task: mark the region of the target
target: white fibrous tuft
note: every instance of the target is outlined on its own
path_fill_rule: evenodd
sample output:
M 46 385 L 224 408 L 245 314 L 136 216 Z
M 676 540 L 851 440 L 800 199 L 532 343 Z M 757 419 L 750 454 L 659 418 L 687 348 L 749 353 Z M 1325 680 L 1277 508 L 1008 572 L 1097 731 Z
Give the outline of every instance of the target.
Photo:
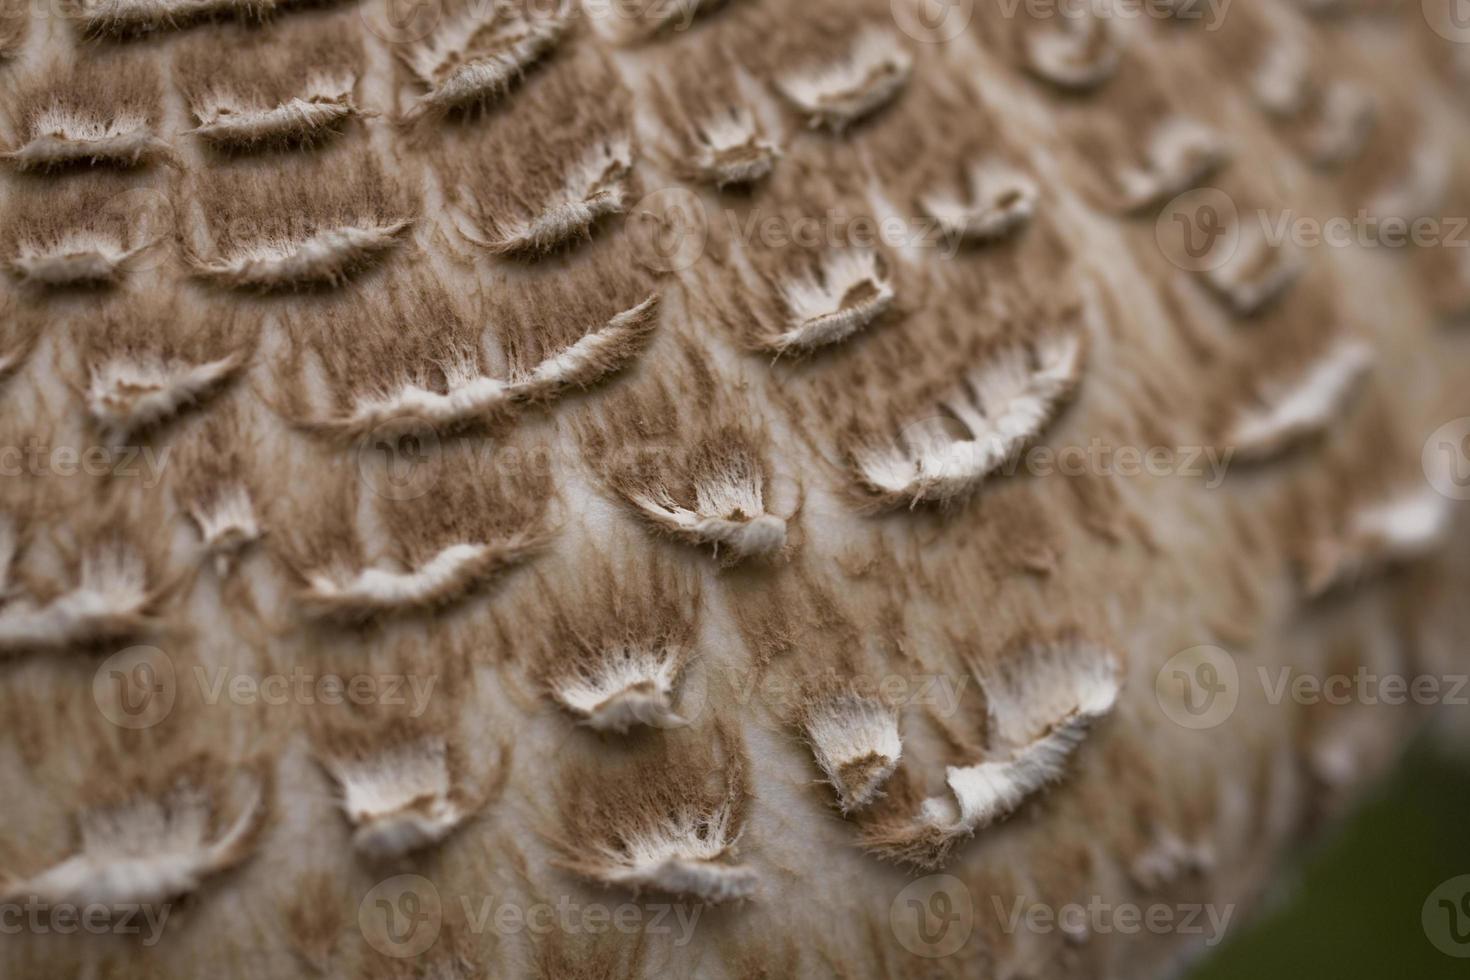
M 674 709 L 675 690 L 683 670 L 684 652 L 676 648 L 647 648 L 630 643 L 583 654 L 565 670 L 549 677 L 550 695 L 566 710 L 594 730 L 622 734 L 635 727 L 670 728 L 683 726 L 687 722 Z
M 1351 514 L 1345 529 L 1334 537 L 1319 541 L 1308 557 L 1305 569 L 1305 586 L 1309 595 L 1319 596 L 1395 566 L 1425 558 L 1439 550 L 1449 530 L 1452 516 L 1451 500 L 1432 487 L 1427 486 L 1357 510 Z
M 1077 387 L 1084 362 L 1085 344 L 1079 332 L 1056 332 L 1037 340 L 1032 351 L 1019 346 L 999 352 L 969 378 L 969 383 L 942 406 L 968 430 L 962 439 L 942 427 L 910 426 L 899 443 L 856 451 L 855 460 L 860 480 L 882 506 L 916 505 L 921 502 L 945 503 L 974 492 L 999 469 L 1039 437 Z
M 364 222 L 325 229 L 300 239 L 260 241 L 230 256 L 211 261 L 194 261 L 196 275 L 228 287 L 264 291 L 337 284 L 396 246 L 413 223 L 409 218 L 385 222 Z
M 1366 209 L 1375 229 L 1388 219 L 1410 222 L 1438 213 L 1443 204 L 1454 169 L 1453 157 L 1443 144 L 1436 139 L 1425 136 L 1420 138 L 1420 143 L 1410 157 L 1408 169 L 1396 182 L 1373 196 Z
M 438 432 L 448 432 L 504 415 L 524 403 L 550 400 L 568 389 L 589 387 L 626 366 L 644 349 L 656 326 L 660 300 L 657 294 L 624 311 L 519 377 L 505 380 L 485 376 L 472 358 L 446 359 L 439 364 L 446 378 L 443 393 L 420 384 L 410 384 L 358 400 L 350 411 L 336 416 L 301 422 L 304 429 L 347 441 L 382 435 L 402 427 Z
M 405 53 L 403 60 L 427 91 L 415 99 L 404 115 L 409 120 L 483 103 L 502 97 L 521 76 L 559 43 L 570 25 L 571 7 L 568 0 L 559 0 L 549 11 L 528 15 L 509 2 L 495 2 L 475 6 Z
M 372 568 L 359 571 L 319 570 L 308 574 L 308 587 L 300 597 L 301 604 L 311 616 L 348 622 L 363 621 L 391 612 L 433 609 L 458 600 L 475 587 L 523 560 L 542 544 L 539 536 L 525 533 L 493 544 L 463 543 L 446 546 L 420 567 L 401 572 Z
M 1222 236 L 1219 247 L 1231 249 L 1222 262 L 1213 263 L 1203 273 L 1204 280 L 1236 316 L 1249 317 L 1259 313 L 1281 296 L 1303 273 L 1304 264 L 1299 255 L 1285 243 L 1273 244 L 1264 231 L 1249 225 L 1238 225 L 1239 236 Z
M 1279 41 L 1269 46 L 1253 74 L 1252 87 L 1256 99 L 1267 112 L 1281 120 L 1290 120 L 1305 110 L 1310 97 L 1310 60 L 1298 44 Z
M 1342 165 L 1359 156 L 1366 145 L 1376 124 L 1377 104 L 1372 94 L 1365 88 L 1352 82 L 1340 81 L 1328 86 L 1322 93 L 1320 110 L 1315 123 L 1309 126 L 1304 134 L 1308 156 L 1318 167 L 1333 167 Z
M 1029 222 L 1035 214 L 1039 190 L 1033 180 L 1012 168 L 996 164 L 984 164 L 971 167 L 966 195 L 958 196 L 940 193 L 925 195 L 920 202 L 921 206 L 947 236 L 973 242 L 991 242 L 1008 236 Z
M 1257 100 L 1268 113 L 1300 131 L 1308 159 L 1316 166 L 1326 168 L 1338 166 L 1357 156 L 1364 147 L 1375 124 L 1377 107 L 1371 92 L 1352 81 L 1334 80 L 1319 85 L 1312 80 L 1310 60 L 1296 44 L 1277 43 L 1267 51 L 1254 75 L 1253 86 Z
M 786 520 L 765 512 L 763 477 L 758 466 L 744 452 L 734 452 L 724 461 L 722 470 L 698 481 L 695 486 L 695 500 L 692 508 L 679 504 L 665 488 L 657 487 L 629 494 L 629 499 L 644 517 L 660 530 L 688 543 L 710 546 L 728 562 L 773 556 L 784 547 L 787 533 Z
M 1222 140 L 1209 128 L 1189 118 L 1174 117 L 1156 126 L 1147 139 L 1141 167 L 1126 169 L 1116 175 L 1122 194 L 1121 206 L 1125 211 L 1135 213 L 1149 210 L 1194 187 L 1221 167 L 1228 158 L 1228 151 Z
M 108 120 L 78 118 L 68 110 L 53 108 L 39 114 L 30 124 L 31 138 L 18 148 L 2 156 L 19 170 L 38 171 L 84 163 L 131 167 L 156 160 L 174 161 L 173 152 L 168 144 L 154 135 L 146 118 L 135 114 L 124 114 Z
M 1057 26 L 1044 30 L 1034 29 L 1026 36 L 1024 51 L 1027 69 L 1046 82 L 1071 91 L 1086 91 L 1100 86 L 1117 72 L 1120 62 L 1120 49 L 1109 18 L 1088 15 L 1056 17 Z
M 221 577 L 228 575 L 235 561 L 243 551 L 262 537 L 263 532 L 259 524 L 248 489 L 240 484 L 230 484 L 211 495 L 208 501 L 196 500 L 189 503 L 187 512 L 197 528 L 206 551 L 214 558 L 216 571 Z
M 817 275 L 800 277 L 781 284 L 780 292 L 790 318 L 785 330 L 762 338 L 761 348 L 778 354 L 809 351 L 842 341 L 875 322 L 892 307 L 895 296 L 880 255 L 871 249 L 842 249 L 829 252 L 824 257 Z
M 1239 413 L 1226 437 L 1226 443 L 1244 459 L 1259 460 L 1274 456 L 1305 439 L 1323 432 L 1335 420 L 1341 417 L 1345 403 L 1368 370 L 1373 360 L 1372 345 L 1357 340 L 1340 340 L 1291 384 L 1265 394 L 1263 403 Z
M 733 803 L 726 801 L 708 810 L 692 800 L 686 807 L 668 814 L 664 821 L 621 834 L 617 844 L 589 841 L 584 855 L 577 862 L 577 870 L 604 884 L 627 887 L 637 892 L 650 891 L 717 904 L 753 897 L 758 879 L 754 870 L 726 861 L 735 844 Z
M 767 177 L 772 171 L 779 154 L 778 148 L 764 137 L 758 122 L 748 109 L 734 107 L 727 113 L 721 113 L 698 126 L 697 147 L 687 166 L 693 175 L 720 188 L 753 184 Z
M 229 16 L 257 19 L 262 18 L 277 6 L 278 0 L 81 0 L 76 17 L 88 36 L 130 35 L 168 29 L 210 17 Z
M 521 401 L 545 401 L 569 389 L 585 389 L 622 368 L 643 350 L 656 325 L 660 299 L 653 295 L 631 308 L 616 315 L 600 328 L 589 332 L 573 344 L 541 362 L 523 377 L 512 378 L 509 387 L 514 398 Z
M 312 142 L 338 131 L 346 120 L 361 113 L 352 96 L 356 80 L 350 76 L 336 77 L 314 76 L 309 79 L 304 94 L 275 105 L 262 105 L 246 102 L 228 92 L 215 92 L 197 106 L 195 112 L 199 125 L 188 132 L 220 149 L 248 149 L 257 146 Z
M 478 808 L 460 799 L 451 771 L 448 746 L 444 738 L 432 736 L 387 747 L 357 759 L 329 757 L 322 762 L 341 788 L 343 809 L 355 828 L 353 845 L 360 854 L 374 860 L 391 860 L 439 843 L 461 826 Z
M 467 357 L 444 361 L 442 365 L 447 389 L 442 393 L 420 384 L 408 384 L 392 391 L 358 399 L 351 410 L 339 415 L 302 422 L 305 428 L 323 435 L 348 440 L 385 436 L 390 432 L 406 434 L 420 430 L 448 432 L 508 411 L 513 401 L 510 385 L 503 380 L 483 376 L 477 364 Z
M 78 586 L 41 606 L 24 599 L 16 599 L 0 611 L 0 653 L 15 653 L 29 650 L 83 647 L 132 637 L 153 625 L 151 610 L 158 597 L 149 590 L 147 565 L 133 550 L 120 545 L 99 546 L 82 558 Z
M 806 118 L 812 128 L 823 127 L 840 132 L 893 101 L 906 84 L 912 71 L 912 56 L 896 38 L 884 31 L 866 29 L 859 36 L 846 56 L 833 63 L 785 74 L 777 82 L 779 90 Z
M 803 710 L 802 724 L 806 739 L 811 746 L 817 763 L 836 792 L 839 808 L 845 814 L 865 808 L 881 796 L 882 787 L 898 766 L 902 752 L 897 713 L 893 708 L 874 699 L 851 693 L 841 693 L 822 697 Z
M 93 368 L 86 398 L 88 413 L 110 440 L 119 441 L 164 422 L 205 397 L 234 375 L 244 362 L 243 357 L 237 353 L 224 358 L 199 364 L 154 361 L 112 360 Z
M 28 879 L 12 882 L 2 887 L 4 902 L 32 900 L 54 905 L 121 907 L 163 903 L 197 891 L 207 878 L 236 866 L 247 857 L 266 815 L 258 783 L 232 825 L 216 841 L 207 840 L 215 805 L 208 794 L 194 786 L 183 783 L 161 798 L 138 798 L 118 806 L 83 811 L 78 818 L 80 845 L 76 854 Z
M 1214 869 L 1216 863 L 1214 849 L 1207 843 L 1188 843 L 1172 833 L 1164 832 L 1159 834 L 1153 846 L 1135 859 L 1129 867 L 1129 876 L 1139 887 L 1149 891 L 1157 891 L 1175 883 L 1185 877 L 1207 873 Z
M 496 228 L 490 238 L 468 234 L 470 241 L 496 255 L 532 255 L 552 251 L 581 238 L 590 237 L 593 228 L 604 218 L 624 213 L 628 203 L 627 179 L 632 170 L 633 152 L 631 139 L 620 137 L 591 148 L 564 178 L 563 186 L 536 214 L 523 220 L 495 221 Z
M 10 272 L 23 283 L 44 288 L 111 285 L 117 283 L 127 272 L 132 262 L 147 246 L 130 247 L 115 237 L 92 231 L 71 231 L 54 242 L 44 243 L 21 239 L 17 253 L 6 261 Z
M 1027 798 L 1062 778 L 1066 762 L 1096 724 L 1113 710 L 1120 690 L 1119 665 L 1111 653 L 1094 647 L 1046 647 L 1033 651 L 1032 659 L 996 676 L 986 687 L 993 734 L 992 749 L 1002 757 L 966 767 L 949 767 L 946 778 L 954 800 L 940 797 L 924 801 L 922 819 L 951 833 L 969 835 L 1010 816 Z

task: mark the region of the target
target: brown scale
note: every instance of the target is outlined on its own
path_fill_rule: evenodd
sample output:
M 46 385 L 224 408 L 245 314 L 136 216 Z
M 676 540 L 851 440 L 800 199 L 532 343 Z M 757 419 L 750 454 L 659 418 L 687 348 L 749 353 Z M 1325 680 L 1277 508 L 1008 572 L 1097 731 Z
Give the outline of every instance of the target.
M 161 364 L 180 371 L 214 362 L 228 362 L 228 370 L 205 387 L 196 388 L 167 414 L 140 412 L 137 401 L 161 395 L 168 389 L 168 381 L 114 382 L 105 389 L 105 417 L 89 416 L 100 430 L 132 438 L 164 430 L 190 412 L 207 411 L 213 398 L 226 391 L 248 367 L 261 325 L 249 312 L 181 292 L 131 294 L 117 303 L 103 306 L 98 314 L 72 318 L 68 326 L 79 354 L 73 385 L 89 395 L 87 411 L 94 411 L 92 378 L 112 364 L 146 367 Z
M 724 34 L 702 34 L 679 46 L 648 56 L 657 60 L 648 89 L 648 102 L 666 132 L 666 141 L 660 148 L 670 171 L 684 181 L 712 185 L 721 190 L 754 191 L 779 164 L 782 149 L 762 121 L 759 85 L 732 53 Z M 743 141 L 724 134 L 745 133 Z
M 445 127 L 427 153 L 450 205 L 462 215 L 461 235 L 490 254 L 502 258 L 536 258 L 572 248 L 591 237 L 614 216 L 626 214 L 641 196 L 631 165 L 639 151 L 632 127 L 632 99 L 611 63 L 594 49 L 588 48 L 529 76 L 513 101 L 475 126 Z
M 10 91 L 2 100 L 12 134 L 5 160 L 15 170 L 44 173 L 93 165 L 129 169 L 157 162 L 177 163 L 173 150 L 158 136 L 163 113 L 160 76 L 155 62 L 125 53 L 106 53 L 73 66 L 57 61 L 44 68 L 33 81 Z M 107 131 L 113 128 L 132 137 L 95 140 L 91 130 Z
M 709 361 L 693 342 L 681 339 L 677 349 L 650 362 L 647 373 L 602 401 L 600 418 L 584 413 L 576 424 L 583 457 L 608 490 L 628 505 L 652 531 L 698 547 L 707 547 L 727 565 L 747 559 L 776 560 L 785 552 L 787 524 L 796 514 L 773 514 L 773 507 L 794 504 L 773 499 L 772 442 L 760 419 L 740 409 L 726 394 Z M 670 507 L 683 509 L 705 523 L 681 526 Z M 772 523 L 780 521 L 780 541 L 771 538 Z
M 460 603 L 540 550 L 552 536 L 548 511 L 552 498 L 549 474 L 539 466 L 503 466 L 503 460 L 469 443 L 454 441 L 440 447 L 394 444 L 378 469 L 359 455 L 312 471 L 310 503 L 300 500 L 281 508 L 281 516 L 272 518 L 279 531 L 270 537 L 279 557 L 305 588 L 299 598 L 314 616 L 350 625 L 369 623 L 386 615 L 422 613 Z M 399 570 L 416 574 L 443 550 L 454 545 L 486 545 L 484 553 L 411 596 L 389 598 L 355 593 L 321 594 L 312 585 L 312 574 L 329 574 L 340 585 L 379 563 L 370 560 L 354 519 L 360 492 L 356 480 L 365 480 L 387 536 L 385 555 Z M 393 466 L 419 466 L 401 486 L 393 481 Z M 421 454 L 415 464 L 404 457 Z
M 300 20 L 293 31 L 264 31 L 239 25 L 219 25 L 192 35 L 180 45 L 173 69 L 175 81 L 190 110 L 194 126 L 204 128 L 195 135 L 213 148 L 228 153 L 263 149 L 309 147 L 341 134 L 362 112 L 357 103 L 358 84 L 366 67 L 357 16 L 328 15 Z M 313 121 L 301 114 L 281 124 L 236 132 L 224 127 L 209 128 L 217 103 L 229 108 L 217 118 L 219 123 L 235 122 L 242 113 L 270 111 L 294 100 L 342 109 L 342 116 Z
M 88 172 L 69 177 L 63 182 L 38 182 L 20 194 L 13 194 L 0 235 L 0 259 L 13 279 L 29 292 L 54 294 L 73 290 L 105 290 L 119 285 L 144 265 L 163 261 L 154 250 L 168 248 L 164 240 L 172 228 L 160 226 L 154 209 L 162 196 L 145 183 L 119 175 Z
M 416 193 L 385 173 L 377 160 L 364 150 L 344 144 L 307 157 L 244 159 L 230 166 L 191 174 L 187 208 L 191 218 L 182 242 L 184 254 L 195 275 L 215 286 L 262 293 L 323 288 L 339 285 L 381 263 L 406 244 L 403 240 L 417 214 Z M 363 234 L 364 240 L 324 244 L 317 255 L 294 252 L 313 237 L 352 231 Z M 249 265 L 248 261 L 260 249 L 285 251 L 279 262 Z

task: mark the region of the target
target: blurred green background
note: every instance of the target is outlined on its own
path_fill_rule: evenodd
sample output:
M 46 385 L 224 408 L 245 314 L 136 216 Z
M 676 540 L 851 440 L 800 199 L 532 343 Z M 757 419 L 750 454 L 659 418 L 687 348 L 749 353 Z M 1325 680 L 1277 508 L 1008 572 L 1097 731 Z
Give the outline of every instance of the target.
M 1454 759 L 1427 740 L 1413 749 L 1398 772 L 1376 791 L 1320 845 L 1298 856 L 1264 911 L 1231 930 L 1232 936 L 1190 975 L 1191 980 L 1391 980 L 1470 979 L 1470 959 L 1455 959 L 1439 951 L 1427 937 L 1420 916 L 1427 898 L 1445 880 L 1470 873 L 1470 767 L 1465 756 Z

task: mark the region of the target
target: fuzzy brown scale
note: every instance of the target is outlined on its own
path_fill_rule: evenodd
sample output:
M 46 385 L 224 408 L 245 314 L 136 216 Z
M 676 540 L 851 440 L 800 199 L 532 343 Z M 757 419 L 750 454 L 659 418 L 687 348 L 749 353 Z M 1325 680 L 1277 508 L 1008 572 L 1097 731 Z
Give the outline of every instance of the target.
M 359 104 L 358 87 L 365 65 L 357 18 L 331 13 L 302 22 L 302 29 L 279 36 L 235 25 L 218 25 L 196 33 L 181 44 L 173 69 L 174 79 L 189 108 L 193 125 L 188 132 L 215 150 L 227 154 L 275 149 L 311 148 L 343 134 L 354 120 L 370 115 Z
M 194 276 L 216 287 L 260 293 L 331 289 L 386 261 L 396 249 L 407 248 L 407 236 L 417 217 L 417 200 L 404 183 L 387 176 L 370 150 L 346 145 L 309 157 L 293 158 L 286 166 L 292 178 L 282 182 L 272 161 L 253 159 L 193 176 L 185 225 L 180 231 L 182 252 Z
M 625 213 L 640 196 L 632 170 L 637 151 L 631 116 L 631 97 L 601 53 L 590 52 L 556 62 L 528 79 L 516 97 L 489 127 L 458 127 L 444 131 L 429 152 L 430 161 L 459 220 L 459 233 L 470 243 L 500 258 L 535 258 L 570 250 L 591 238 L 598 228 Z
M 89 166 L 129 169 L 153 163 L 178 164 L 174 151 L 159 135 L 163 112 L 163 92 L 159 72 L 153 63 L 133 55 L 116 54 L 91 60 L 76 68 L 58 62 L 50 65 L 26 86 L 16 89 L 3 100 L 12 135 L 11 144 L 0 158 L 19 171 L 46 173 Z

